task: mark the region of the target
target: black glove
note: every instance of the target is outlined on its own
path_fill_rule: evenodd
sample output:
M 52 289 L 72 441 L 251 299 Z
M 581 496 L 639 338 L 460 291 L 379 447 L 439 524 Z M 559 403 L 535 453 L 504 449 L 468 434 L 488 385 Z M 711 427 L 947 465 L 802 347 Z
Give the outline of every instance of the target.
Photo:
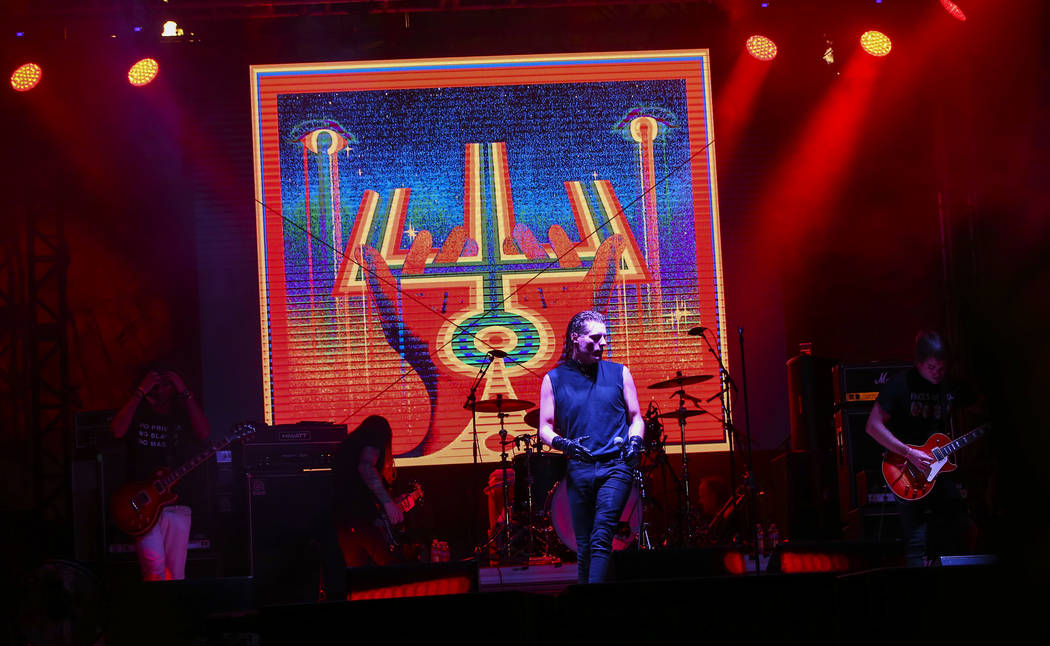
M 646 450 L 643 439 L 638 436 L 631 436 L 623 447 L 621 451 L 623 461 L 632 469 L 637 468 L 640 462 L 642 456 Z
M 551 443 L 552 447 L 566 454 L 571 458 L 587 462 L 594 462 L 593 456 L 589 450 L 583 446 L 580 442 L 585 440 L 590 436 L 584 436 L 577 440 L 570 440 L 560 436 L 556 436 Z

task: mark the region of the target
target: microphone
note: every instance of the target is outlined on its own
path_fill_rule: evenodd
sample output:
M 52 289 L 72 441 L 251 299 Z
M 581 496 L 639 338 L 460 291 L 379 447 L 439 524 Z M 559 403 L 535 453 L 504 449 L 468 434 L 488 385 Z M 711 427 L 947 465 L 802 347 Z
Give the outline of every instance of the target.
M 706 403 L 709 403 L 714 400 L 721 397 L 728 389 L 728 387 L 724 388 L 717 393 L 706 400 Z
M 702 336 L 703 334 L 708 328 L 703 326 L 697 326 L 692 328 L 688 331 L 688 335 L 697 336 Z
M 509 356 L 507 352 L 499 350 L 490 350 L 487 354 L 494 358 L 504 358 Z

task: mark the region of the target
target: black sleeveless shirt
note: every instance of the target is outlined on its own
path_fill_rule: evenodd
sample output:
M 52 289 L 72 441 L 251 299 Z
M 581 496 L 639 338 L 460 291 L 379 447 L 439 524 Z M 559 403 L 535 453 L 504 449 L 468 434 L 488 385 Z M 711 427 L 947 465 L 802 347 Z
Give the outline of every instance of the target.
M 623 396 L 623 365 L 602 360 L 591 366 L 586 366 L 568 358 L 549 372 L 555 403 L 555 414 L 556 428 L 565 438 L 578 440 L 583 437 L 588 437 L 582 443 L 598 460 L 607 460 L 619 455 L 621 444 L 615 441 L 617 437 L 625 443 L 628 435 L 627 412 L 626 403 Z

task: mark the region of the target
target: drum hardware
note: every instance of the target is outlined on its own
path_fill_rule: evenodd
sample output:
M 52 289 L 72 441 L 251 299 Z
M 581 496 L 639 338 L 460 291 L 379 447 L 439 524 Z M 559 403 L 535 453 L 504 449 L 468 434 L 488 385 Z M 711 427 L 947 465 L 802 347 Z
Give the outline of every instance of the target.
M 504 398 L 502 394 L 497 394 L 495 399 L 477 400 L 477 392 L 494 360 L 508 357 L 505 351 L 493 349 L 486 353 L 486 361 L 482 364 L 470 387 L 464 408 L 471 411 L 473 478 L 476 485 L 479 481 L 480 450 L 477 427 L 477 412 L 494 413 L 499 416 L 501 445 L 501 463 L 504 475 L 502 486 L 506 518 L 510 519 L 505 505 L 509 499 L 507 476 L 507 433 L 504 426 L 504 419 L 509 412 L 526 410 L 534 405 L 530 402 L 508 398 Z M 478 526 L 476 514 L 472 526 L 472 533 Z M 504 522 L 504 532 L 509 523 Z M 479 553 L 482 548 L 478 547 L 475 553 Z M 492 542 L 490 537 L 485 546 Z
M 504 511 L 504 522 L 499 531 L 494 533 L 478 551 L 480 551 L 502 536 L 502 542 L 500 546 L 501 560 L 510 561 L 510 546 L 516 535 L 521 533 L 521 528 L 512 534 L 512 512 L 508 471 L 514 469 L 508 458 L 508 447 L 515 445 L 516 439 L 508 439 L 508 433 L 505 426 L 505 420 L 511 413 L 529 409 L 535 406 L 533 402 L 505 397 L 498 393 L 495 398 L 470 402 L 468 398 L 475 416 L 477 412 L 495 413 L 499 420 L 499 431 L 501 452 L 500 457 L 500 468 L 503 472 L 502 482 Z M 533 530 L 530 523 L 528 539 L 530 553 L 534 549 Z M 527 472 L 527 479 L 531 490 L 531 474 Z M 530 452 L 531 448 L 527 446 L 526 453 Z M 475 423 L 475 445 L 477 443 Z M 531 499 L 529 505 L 531 514 Z M 527 470 L 531 467 L 527 464 Z
M 678 420 L 680 433 L 682 464 L 682 474 L 681 481 L 684 491 L 683 515 L 684 519 L 684 538 L 686 545 L 692 542 L 690 487 L 688 464 L 688 456 L 685 439 L 685 420 L 689 417 L 700 415 L 707 412 L 703 410 L 688 410 L 685 405 L 687 399 L 698 405 L 699 400 L 689 395 L 684 391 L 683 386 L 704 382 L 713 379 L 712 375 L 685 375 L 680 371 L 676 371 L 676 377 L 649 385 L 648 389 L 664 389 L 678 386 L 677 390 L 669 396 L 678 398 L 678 408 L 674 411 L 662 414 L 658 417 Z
M 640 499 L 640 520 L 638 534 L 637 548 L 640 550 L 652 550 L 652 545 L 648 529 L 648 490 L 646 481 L 647 477 L 640 469 L 632 469 L 634 480 L 639 491 Z
M 684 386 L 689 385 L 693 385 L 713 379 L 713 375 L 706 374 L 686 376 L 681 371 L 677 371 L 676 376 L 670 379 L 652 384 L 647 387 L 650 389 L 655 389 L 678 388 L 679 390 Z

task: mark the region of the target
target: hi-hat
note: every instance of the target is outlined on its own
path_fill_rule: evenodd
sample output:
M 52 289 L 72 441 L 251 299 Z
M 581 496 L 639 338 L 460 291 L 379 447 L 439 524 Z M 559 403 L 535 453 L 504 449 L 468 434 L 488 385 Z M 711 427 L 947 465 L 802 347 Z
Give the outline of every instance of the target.
M 707 412 L 703 410 L 676 410 L 669 412 L 660 414 L 656 417 L 664 418 L 684 419 L 690 417 L 701 415 Z
M 493 399 L 480 400 L 475 403 L 474 411 L 487 413 L 514 412 L 530 409 L 536 405 L 532 401 L 498 397 Z M 469 405 L 464 408 L 470 409 Z
M 679 373 L 676 377 L 649 385 L 649 389 L 679 388 L 683 386 L 695 384 L 707 381 L 713 378 L 713 375 L 696 375 L 686 376 Z

